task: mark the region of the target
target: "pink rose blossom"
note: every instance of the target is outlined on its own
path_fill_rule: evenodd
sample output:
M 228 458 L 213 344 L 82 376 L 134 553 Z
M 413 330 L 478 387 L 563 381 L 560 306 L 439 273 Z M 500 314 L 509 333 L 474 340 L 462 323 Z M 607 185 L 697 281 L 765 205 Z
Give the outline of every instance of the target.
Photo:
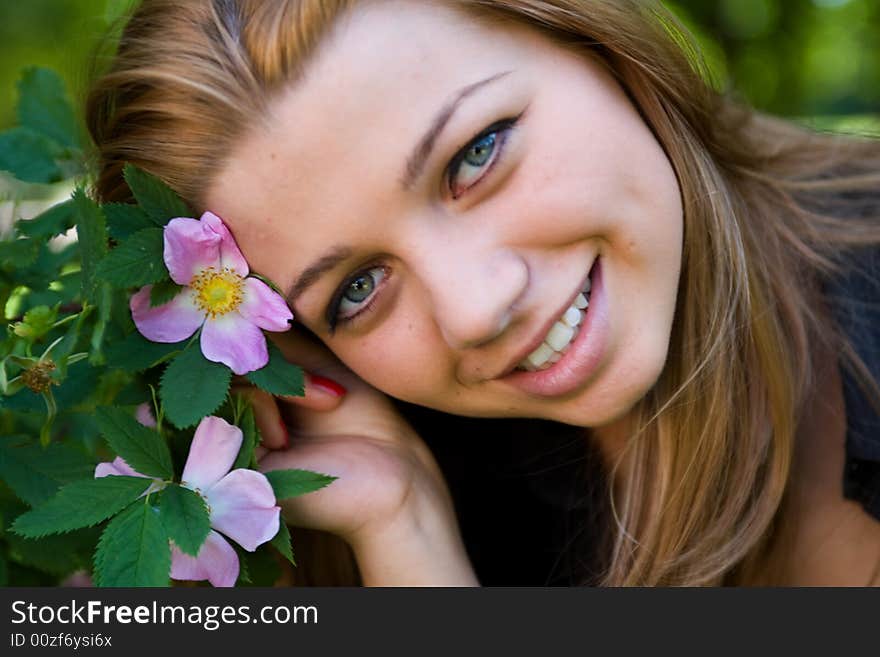
M 206 211 L 199 220 L 188 218 L 174 218 L 164 229 L 164 261 L 173 281 L 185 287 L 171 301 L 156 307 L 150 307 L 150 284 L 131 296 L 130 306 L 133 319 L 139 332 L 151 341 L 171 343 L 186 339 L 201 327 L 200 343 L 203 354 L 209 360 L 226 364 L 238 375 L 262 368 L 268 361 L 266 338 L 261 329 L 282 332 L 288 329 L 292 315 L 283 298 L 262 281 L 248 276 L 249 268 L 231 234 L 220 218 Z
M 172 543 L 171 578 L 179 580 L 207 580 L 217 587 L 232 587 L 237 580 L 240 567 L 238 555 L 223 535 L 235 541 L 245 549 L 252 552 L 276 535 L 280 526 L 280 510 L 270 483 L 262 473 L 246 469 L 230 470 L 239 452 L 243 438 L 241 430 L 217 416 L 204 417 L 197 427 L 184 468 L 181 484 L 199 494 L 205 501 L 209 509 L 211 529 L 197 556 L 186 555 Z M 100 463 L 96 469 L 96 476 L 119 475 L 144 476 L 130 468 L 120 457 L 110 463 Z

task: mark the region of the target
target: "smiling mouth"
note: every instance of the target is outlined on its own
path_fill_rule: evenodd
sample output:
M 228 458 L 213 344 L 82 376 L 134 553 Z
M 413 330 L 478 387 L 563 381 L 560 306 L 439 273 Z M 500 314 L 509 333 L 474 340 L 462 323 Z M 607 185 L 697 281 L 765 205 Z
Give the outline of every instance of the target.
M 589 305 L 592 282 L 589 276 L 583 288 L 577 295 L 571 304 L 554 323 L 545 335 L 540 345 L 518 364 L 514 371 L 540 371 L 550 368 L 564 356 L 576 337 L 585 318 Z

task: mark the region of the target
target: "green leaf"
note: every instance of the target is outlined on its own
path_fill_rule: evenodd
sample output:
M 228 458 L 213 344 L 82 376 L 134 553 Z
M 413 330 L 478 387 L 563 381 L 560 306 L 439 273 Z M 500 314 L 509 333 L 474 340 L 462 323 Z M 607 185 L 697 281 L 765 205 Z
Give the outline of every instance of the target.
M 132 204 L 114 203 L 106 203 L 101 206 L 106 218 L 109 234 L 113 239 L 121 240 L 137 232 L 147 228 L 156 228 L 156 224 L 140 206 Z
M 160 515 L 169 536 L 181 551 L 195 557 L 210 532 L 210 516 L 204 499 L 192 490 L 177 485 L 167 486 L 162 493 L 160 509 Z
M 167 480 L 172 478 L 174 474 L 170 451 L 167 445 L 158 432 L 142 425 L 127 412 L 119 408 L 101 407 L 96 410 L 96 420 L 99 428 L 112 450 L 121 457 L 135 470 L 144 475 Z
M 168 535 L 156 509 L 146 502 L 139 501 L 131 505 L 109 523 L 102 534 L 95 553 L 94 583 L 101 587 L 159 587 L 168 585 L 171 562 L 171 555 Z
M 62 487 L 55 497 L 18 517 L 12 526 L 13 531 L 24 537 L 37 538 L 50 534 L 63 533 L 71 530 L 94 525 L 114 515 L 140 496 L 153 483 L 152 479 L 140 477 L 118 476 L 107 476 L 100 478 L 73 482 Z
M 30 443 L 16 444 L 11 440 L 1 440 L 0 445 L 0 476 L 18 497 L 32 506 L 39 505 L 54 495 L 62 485 L 91 476 L 94 471 L 94 465 L 83 453 L 64 444 L 54 443 L 45 448 Z
M 0 170 L 6 170 L 21 181 L 36 183 L 50 183 L 60 181 L 63 176 L 60 168 L 56 162 L 59 152 L 58 146 L 44 136 L 24 127 L 17 127 L 0 133 Z
M 101 297 L 100 289 L 100 282 L 97 271 L 98 264 L 108 252 L 108 239 L 104 217 L 98 205 L 89 198 L 82 188 L 77 188 L 72 195 L 77 214 L 77 230 L 78 240 L 81 252 L 82 280 L 83 297 L 94 305 L 98 305 Z
M 279 349 L 270 341 L 268 343 L 269 361 L 263 368 L 247 373 L 246 377 L 258 387 L 274 395 L 304 396 L 303 376 L 301 368 L 287 361 Z
M 17 109 L 19 123 L 63 145 L 75 148 L 79 146 L 79 133 L 74 112 L 64 88 L 63 80 L 53 71 L 46 68 L 31 67 L 25 70 L 23 76 L 18 82 L 19 98 Z
M 170 219 L 178 217 L 192 217 L 192 213 L 183 201 L 164 183 L 154 176 L 132 165 L 126 164 L 122 173 L 135 198 L 153 222 L 160 226 L 164 226 Z
M 296 469 L 271 470 L 264 473 L 272 486 L 276 499 L 280 500 L 301 495 L 318 490 L 333 482 L 337 477 L 306 470 Z
M 271 545 L 275 547 L 292 565 L 296 566 L 289 529 L 286 524 L 282 519 L 280 523 L 279 530 L 275 536 L 271 541 Z
M 150 291 L 150 307 L 156 307 L 164 304 L 170 301 L 179 294 L 184 287 L 169 279 L 154 284 Z
M 10 534 L 5 538 L 9 545 L 10 557 L 17 563 L 27 565 L 55 575 L 62 576 L 76 570 L 88 568 L 99 534 L 95 528 L 76 530 L 76 531 L 62 535 L 49 536 L 38 539 L 29 539 Z
M 19 234 L 30 237 L 50 238 L 65 232 L 75 224 L 76 214 L 73 200 L 69 199 L 53 206 L 36 217 L 29 220 L 19 220 L 16 224 L 16 228 Z
M 204 417 L 212 414 L 223 402 L 228 392 L 232 372 L 227 366 L 207 360 L 203 355 L 198 344 L 194 344 L 173 359 L 165 370 L 160 381 L 160 395 L 166 417 L 178 428 L 184 428 L 194 425 Z
M 247 403 L 246 408 L 241 418 L 240 425 L 243 435 L 243 439 L 241 447 L 234 463 L 232 469 L 245 468 L 249 468 L 252 463 L 255 448 L 260 439 L 258 430 L 256 426 L 254 411 L 251 404 Z
M 163 261 L 163 230 L 155 227 L 138 231 L 112 250 L 97 265 L 97 276 L 117 288 L 139 287 L 167 279 L 168 273 Z
M 19 269 L 31 266 L 36 262 L 39 256 L 41 247 L 41 243 L 38 239 L 25 238 L 23 239 L 13 239 L 6 241 L 0 241 L 0 265 L 7 266 L 15 269 Z M 19 279 L 16 283 L 23 284 L 27 284 Z
M 182 351 L 187 345 L 187 340 L 176 343 L 162 343 L 152 342 L 144 338 L 139 332 L 135 331 L 124 338 L 109 345 L 106 353 L 108 365 L 120 369 L 131 372 L 138 372 L 148 369 L 174 354 Z

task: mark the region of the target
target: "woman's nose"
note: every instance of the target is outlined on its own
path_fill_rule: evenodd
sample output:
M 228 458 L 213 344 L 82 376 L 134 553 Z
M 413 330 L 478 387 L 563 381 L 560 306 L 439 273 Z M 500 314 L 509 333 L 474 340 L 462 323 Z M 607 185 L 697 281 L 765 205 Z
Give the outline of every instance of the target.
M 452 348 L 460 349 L 478 346 L 492 340 L 504 331 L 513 318 L 516 304 L 528 285 L 528 267 L 522 258 L 510 250 L 478 251 L 456 249 L 447 251 L 435 250 L 426 271 L 425 283 L 429 290 L 435 317 L 446 341 Z

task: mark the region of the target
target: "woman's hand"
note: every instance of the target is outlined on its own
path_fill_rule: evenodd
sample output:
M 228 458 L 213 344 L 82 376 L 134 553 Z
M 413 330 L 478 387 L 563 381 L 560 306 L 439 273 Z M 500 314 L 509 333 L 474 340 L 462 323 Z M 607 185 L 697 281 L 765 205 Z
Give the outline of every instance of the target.
M 454 510 L 445 480 L 428 447 L 398 414 L 387 397 L 361 380 L 337 360 L 326 348 L 294 330 L 272 337 L 289 361 L 302 365 L 306 373 L 305 397 L 281 397 L 278 405 L 270 395 L 252 388 L 248 390 L 265 446 L 274 451 L 258 453 L 261 469 L 302 468 L 339 477 L 331 484 L 321 490 L 281 502 L 285 519 L 293 525 L 330 532 L 346 540 L 355 552 L 364 585 L 478 585 L 462 543 Z

